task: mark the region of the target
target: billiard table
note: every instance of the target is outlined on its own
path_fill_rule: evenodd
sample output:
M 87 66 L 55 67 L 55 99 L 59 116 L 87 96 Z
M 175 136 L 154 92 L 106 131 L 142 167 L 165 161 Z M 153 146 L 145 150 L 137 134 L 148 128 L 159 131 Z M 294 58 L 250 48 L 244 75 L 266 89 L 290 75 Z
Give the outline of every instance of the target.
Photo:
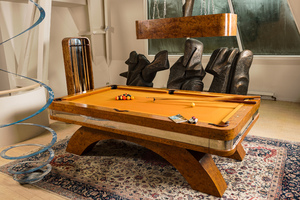
M 130 141 L 141 145 L 153 151 L 163 157 L 179 171 L 185 178 L 193 189 L 216 196 L 221 197 L 227 186 L 220 172 L 212 159 L 211 154 L 243 160 L 245 152 L 241 143 L 259 117 L 260 96 L 254 96 L 225 94 L 167 89 L 160 89 L 130 86 L 113 85 L 55 99 L 50 106 L 50 115 L 51 119 L 82 125 L 73 135 L 70 139 L 66 150 L 71 153 L 81 155 L 90 150 L 99 140 L 116 139 Z M 180 114 L 184 120 L 180 123 L 171 120 L 171 116 L 175 116 Z M 120 100 L 119 95 L 130 95 L 133 99 Z M 195 124 L 187 121 L 192 117 L 199 119 Z

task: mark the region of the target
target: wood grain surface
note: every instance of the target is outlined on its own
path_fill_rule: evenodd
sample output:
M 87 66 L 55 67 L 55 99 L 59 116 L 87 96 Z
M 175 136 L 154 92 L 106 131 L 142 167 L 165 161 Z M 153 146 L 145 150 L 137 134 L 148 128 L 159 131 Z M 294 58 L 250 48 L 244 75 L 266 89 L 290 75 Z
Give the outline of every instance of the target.
M 200 37 L 207 37 L 230 36 L 236 36 L 237 28 L 237 15 L 229 13 L 225 13 L 221 14 L 205 15 L 182 17 L 174 18 L 169 18 L 146 20 L 140 20 L 136 21 L 136 31 L 137 39 L 152 39 L 175 38 L 185 38 L 189 37 L 193 38 Z

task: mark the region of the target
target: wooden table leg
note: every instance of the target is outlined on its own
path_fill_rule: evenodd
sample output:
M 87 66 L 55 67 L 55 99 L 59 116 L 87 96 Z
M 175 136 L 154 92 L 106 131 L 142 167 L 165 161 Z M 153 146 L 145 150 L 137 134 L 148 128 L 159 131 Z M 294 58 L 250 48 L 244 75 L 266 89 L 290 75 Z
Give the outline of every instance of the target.
M 96 135 L 92 133 L 94 132 L 98 132 L 98 130 L 89 128 L 83 126 L 77 130 L 72 136 L 69 141 L 67 146 L 66 151 L 77 155 L 81 155 L 89 151 L 95 146 L 98 141 L 108 139 L 112 139 L 110 138 L 105 138 L 101 139 Z
M 79 130 L 74 133 L 69 142 L 67 147 L 67 151 L 74 154 L 81 155 L 91 149 L 99 140 L 116 139 L 125 140 L 130 141 L 143 146 L 151 150 L 159 155 L 165 159 L 178 170 L 187 181 L 194 190 L 196 190 L 219 197 L 221 197 L 225 191 L 227 187 L 226 183 L 220 172 L 214 162 L 210 154 L 200 153 L 202 152 L 190 151 L 182 148 L 164 144 L 131 137 L 117 134 L 89 128 L 85 127 L 81 127 Z
M 236 152 L 232 155 L 227 157 L 241 161 L 243 160 L 246 154 L 246 153 L 242 145 L 240 144 L 242 143 L 239 143 L 236 148 Z

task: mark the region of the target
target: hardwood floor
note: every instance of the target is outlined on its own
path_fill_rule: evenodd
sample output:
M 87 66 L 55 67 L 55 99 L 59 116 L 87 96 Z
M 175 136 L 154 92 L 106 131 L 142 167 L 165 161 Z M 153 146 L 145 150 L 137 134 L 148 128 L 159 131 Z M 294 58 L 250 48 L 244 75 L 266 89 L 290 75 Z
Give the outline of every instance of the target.
M 279 101 L 263 100 L 259 109 L 260 117 L 254 127 L 250 130 L 249 134 L 252 135 L 274 138 L 291 141 L 295 141 L 300 142 L 300 103 L 284 102 Z
M 51 193 L 39 188 L 37 188 L 28 184 L 21 185 L 17 182 L 12 179 L 12 177 L 5 174 L 0 173 L 0 199 L 7 200 L 48 200 L 55 200 L 68 199 L 53 193 Z M 72 135 L 80 126 L 67 124 L 61 122 L 53 121 L 50 127 L 57 132 L 58 140 L 60 140 Z M 47 144 L 51 141 L 52 137 L 50 133 L 46 132 L 37 137 L 21 143 L 19 144 L 26 144 L 24 143 L 30 144 L 34 143 L 43 144 Z M 39 147 L 29 146 L 17 148 L 7 152 L 9 156 L 17 156 L 25 154 L 27 152 L 31 152 L 37 149 Z M 3 165 L 12 161 L 6 159 L 0 158 L 0 165 Z M 0 151 L 1 151 L 6 148 L 1 148 Z
M 260 117 L 258 121 L 254 126 L 248 135 L 253 135 L 287 140 L 300 142 L 300 103 L 282 102 L 279 101 L 263 100 L 259 111 L 260 113 Z M 26 184 L 22 185 L 15 181 L 8 175 L 0 173 L 0 195 L 1 199 L 10 200 L 24 200 L 28 199 L 33 200 L 43 200 L 47 199 L 56 200 L 66 199 L 66 198 Z M 80 126 L 68 124 L 56 121 L 52 121 L 50 127 L 57 132 L 58 140 L 71 136 Z M 44 133 L 30 140 L 23 142 L 29 144 L 33 143 L 46 144 L 51 141 L 51 133 Z M 18 156 L 34 150 L 39 147 L 30 146 L 28 147 L 22 147 L 14 149 L 8 152 L 8 155 L 13 156 Z M 11 161 L 0 158 L 0 166 Z M 6 148 L 0 148 L 1 151 Z

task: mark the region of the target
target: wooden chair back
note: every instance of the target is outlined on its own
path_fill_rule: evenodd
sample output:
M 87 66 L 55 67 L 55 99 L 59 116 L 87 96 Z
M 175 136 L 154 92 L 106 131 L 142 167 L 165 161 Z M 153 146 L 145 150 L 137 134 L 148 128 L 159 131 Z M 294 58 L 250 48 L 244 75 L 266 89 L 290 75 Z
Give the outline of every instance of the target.
M 66 78 L 67 88 L 68 94 L 71 95 L 76 93 L 80 93 L 89 90 L 94 89 L 94 80 L 93 76 L 92 63 L 90 45 L 89 39 L 84 37 L 75 37 L 73 38 L 65 38 L 62 40 L 62 44 L 64 61 Z

